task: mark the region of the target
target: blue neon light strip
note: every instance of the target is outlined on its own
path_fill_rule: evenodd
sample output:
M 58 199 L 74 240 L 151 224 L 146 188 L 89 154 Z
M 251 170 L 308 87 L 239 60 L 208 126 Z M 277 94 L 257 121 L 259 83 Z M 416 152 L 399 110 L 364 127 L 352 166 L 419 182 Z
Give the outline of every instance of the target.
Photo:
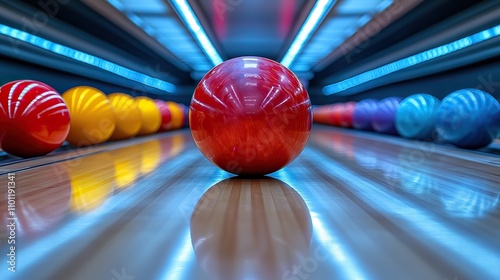
M 289 67 L 303 48 L 305 44 L 310 38 L 312 34 L 316 29 L 323 18 L 331 8 L 335 1 L 333 0 L 318 0 L 312 9 L 304 24 L 299 31 L 297 35 L 284 56 L 281 62 L 284 66 Z
M 0 34 L 19 40 L 52 52 L 99 68 L 125 78 L 155 88 L 171 93 L 175 91 L 175 85 L 173 84 L 147 75 L 130 69 L 109 61 L 77 50 L 51 41 L 29 33 L 1 24 L 0 25 Z
M 224 62 L 208 37 L 198 19 L 191 8 L 186 0 L 173 0 L 172 2 L 174 6 L 183 20 L 185 24 L 195 37 L 198 43 L 214 65 L 217 65 Z
M 496 37 L 500 35 L 500 25 L 496 26 L 458 40 L 411 56 L 385 65 L 363 73 L 347 79 L 324 87 L 322 92 L 326 95 L 335 94 L 390 74 L 446 55 L 450 54 Z

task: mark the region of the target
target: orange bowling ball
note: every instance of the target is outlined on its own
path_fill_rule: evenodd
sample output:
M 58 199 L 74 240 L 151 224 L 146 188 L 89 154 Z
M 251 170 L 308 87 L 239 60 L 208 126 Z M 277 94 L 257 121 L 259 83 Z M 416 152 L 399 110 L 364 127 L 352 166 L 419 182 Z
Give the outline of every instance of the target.
M 66 103 L 69 109 L 71 120 L 71 127 L 68 135 L 67 140 L 72 146 L 79 147 L 103 143 L 111 137 L 116 125 L 116 119 L 113 107 L 103 92 L 95 88 L 87 86 L 79 86 L 67 90 L 62 96 Z
M 113 140 L 117 140 L 130 138 L 136 136 L 139 132 L 142 126 L 142 114 L 133 97 L 123 93 L 114 93 L 107 96 L 113 106 L 116 118 L 116 127 L 110 139 Z
M 145 135 L 157 132 L 162 124 L 162 117 L 160 112 L 153 99 L 146 97 L 142 96 L 135 99 L 137 105 L 141 112 L 142 120 L 142 126 L 140 132 L 139 130 L 139 135 Z
M 182 127 L 184 122 L 184 113 L 182 109 L 178 104 L 174 102 L 168 101 L 166 104 L 170 110 L 171 114 L 171 125 L 170 129 L 178 129 Z

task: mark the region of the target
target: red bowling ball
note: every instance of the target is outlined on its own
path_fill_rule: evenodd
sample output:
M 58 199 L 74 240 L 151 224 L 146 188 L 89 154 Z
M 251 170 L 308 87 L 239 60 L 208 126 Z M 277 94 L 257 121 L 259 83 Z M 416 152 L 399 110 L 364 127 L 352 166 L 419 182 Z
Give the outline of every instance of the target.
M 40 82 L 27 80 L 9 82 L 0 88 L 0 145 L 3 150 L 13 155 L 21 157 L 33 157 L 47 154 L 58 148 L 64 141 L 68 134 L 70 127 L 70 117 L 68 108 L 61 96 L 51 87 Z
M 160 100 L 155 100 L 155 103 L 157 107 L 160 112 L 162 118 L 161 121 L 161 125 L 159 131 L 168 131 L 171 125 L 172 117 L 170 110 L 164 101 Z
M 340 121 L 340 125 L 343 127 L 347 127 L 349 128 L 353 126 L 353 114 L 356 104 L 356 102 L 348 102 L 344 104 L 341 112 Z
M 334 125 L 335 126 L 340 126 L 341 124 L 342 115 L 344 104 L 342 103 L 337 103 L 339 104 L 334 104 L 331 109 L 330 118 L 330 124 Z
M 196 88 L 191 102 L 189 120 L 193 138 L 202 153 L 214 164 L 231 173 L 242 175 L 262 175 L 271 173 L 284 167 L 297 157 L 305 147 L 311 128 L 311 105 L 307 91 L 295 75 L 283 65 L 268 59 L 257 57 L 241 57 L 229 60 L 215 67 L 205 75 Z

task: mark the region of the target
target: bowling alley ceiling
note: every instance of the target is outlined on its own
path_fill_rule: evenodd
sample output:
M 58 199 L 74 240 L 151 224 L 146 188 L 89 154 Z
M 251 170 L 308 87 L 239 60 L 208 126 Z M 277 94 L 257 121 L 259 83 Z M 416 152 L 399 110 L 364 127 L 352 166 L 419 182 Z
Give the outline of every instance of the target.
M 150 95 L 154 97 L 188 102 L 194 87 L 209 69 L 227 59 L 249 55 L 266 57 L 280 62 L 294 71 L 308 88 L 313 104 L 380 96 L 401 88 L 401 82 L 415 83 L 415 88 L 428 92 L 433 89 L 443 91 L 448 90 L 444 75 L 467 66 L 498 58 L 498 52 L 492 52 L 488 46 L 498 45 L 500 2 L 484 0 L 227 0 L 86 0 L 78 1 L 56 0 L 45 1 L 29 0 L 10 1 L 0 0 L 0 35 L 5 35 L 0 53 L 6 62 L 24 72 L 27 68 L 15 62 L 19 60 L 60 72 L 68 78 L 57 82 L 61 88 L 88 79 L 101 87 L 124 91 L 132 89 L 132 95 Z M 16 43 L 11 48 L 13 38 L 29 44 Z M 24 79 L 12 71 L 7 76 Z M 428 76 L 432 75 L 440 81 L 429 81 Z M 36 69 L 36 75 L 47 75 Z M 461 79 L 464 84 L 473 82 Z

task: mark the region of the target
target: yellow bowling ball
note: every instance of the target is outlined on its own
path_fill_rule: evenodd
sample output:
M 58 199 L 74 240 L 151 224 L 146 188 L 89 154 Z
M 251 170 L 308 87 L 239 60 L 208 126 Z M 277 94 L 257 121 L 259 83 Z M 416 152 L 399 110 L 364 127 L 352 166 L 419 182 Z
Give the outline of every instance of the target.
M 133 97 L 123 93 L 114 93 L 107 96 L 113 106 L 115 114 L 116 120 L 116 127 L 110 139 L 113 140 L 125 139 L 130 138 L 137 135 L 141 129 L 142 123 L 142 119 L 141 112 L 136 103 Z
M 182 127 L 184 115 L 182 109 L 178 104 L 174 102 L 168 101 L 166 103 L 171 113 L 172 119 L 170 125 L 171 125 L 170 129 L 178 129 Z
M 92 87 L 84 86 L 78 86 L 70 89 L 63 93 L 62 96 L 68 107 L 71 119 L 69 133 L 66 140 L 72 145 L 76 147 L 80 147 L 102 143 L 109 139 L 115 129 L 116 121 L 113 107 L 104 93 L 99 90 Z
M 157 132 L 160 128 L 162 119 L 161 114 L 155 103 L 153 99 L 146 97 L 137 97 L 135 100 L 139 109 L 140 109 L 142 118 L 142 125 L 140 130 L 139 135 L 145 135 Z

